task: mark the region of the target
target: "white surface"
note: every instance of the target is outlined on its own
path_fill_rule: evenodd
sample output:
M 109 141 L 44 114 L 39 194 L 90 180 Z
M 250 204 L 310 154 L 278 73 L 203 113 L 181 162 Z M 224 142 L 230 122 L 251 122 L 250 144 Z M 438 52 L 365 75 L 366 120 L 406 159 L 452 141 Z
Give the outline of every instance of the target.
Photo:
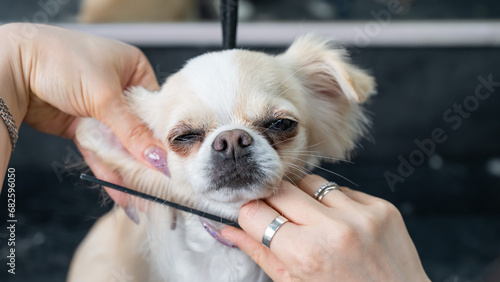
M 375 20 L 364 22 L 313 23 L 298 22 L 276 23 L 240 23 L 238 27 L 237 46 L 285 46 L 290 44 L 298 35 L 314 31 L 328 36 L 346 45 L 358 47 L 391 46 L 411 47 L 416 46 L 446 47 L 451 46 L 500 46 L 500 22 L 492 21 L 478 22 L 474 21 L 466 22 L 441 21 L 431 22 L 399 22 L 395 21 L 381 22 Z M 212 23 L 162 23 L 140 24 L 60 24 L 63 26 L 145 47 L 150 46 L 221 46 L 221 30 L 219 22 Z

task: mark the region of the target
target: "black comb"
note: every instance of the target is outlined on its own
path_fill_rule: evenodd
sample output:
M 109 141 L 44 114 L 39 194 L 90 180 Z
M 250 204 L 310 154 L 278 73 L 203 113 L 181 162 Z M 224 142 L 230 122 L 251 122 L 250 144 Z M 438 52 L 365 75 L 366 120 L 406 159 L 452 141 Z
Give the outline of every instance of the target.
M 234 221 L 226 219 L 222 217 L 205 212 L 169 201 L 144 193 L 112 183 L 90 176 L 85 174 L 81 174 L 80 177 L 83 180 L 106 187 L 138 197 L 157 203 L 177 209 L 183 211 L 193 214 L 218 222 L 241 229 L 238 223 Z

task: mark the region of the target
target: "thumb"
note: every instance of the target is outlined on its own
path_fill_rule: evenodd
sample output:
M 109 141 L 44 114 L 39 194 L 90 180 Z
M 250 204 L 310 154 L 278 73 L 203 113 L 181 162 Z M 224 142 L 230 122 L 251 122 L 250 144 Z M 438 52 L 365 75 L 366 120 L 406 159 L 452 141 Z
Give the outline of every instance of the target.
M 236 245 L 261 267 L 273 281 L 292 281 L 292 279 L 282 263 L 271 251 L 260 243 L 256 241 L 249 235 L 242 230 L 229 226 L 221 230 L 221 235 L 228 239 Z
M 169 177 L 170 173 L 167 163 L 167 154 L 165 149 L 163 143 L 156 139 L 148 128 L 137 116 L 130 112 L 123 96 L 119 96 L 120 98 L 110 101 L 107 110 L 101 116 L 100 121 L 104 123 L 117 137 L 132 156 L 146 165 L 155 168 Z

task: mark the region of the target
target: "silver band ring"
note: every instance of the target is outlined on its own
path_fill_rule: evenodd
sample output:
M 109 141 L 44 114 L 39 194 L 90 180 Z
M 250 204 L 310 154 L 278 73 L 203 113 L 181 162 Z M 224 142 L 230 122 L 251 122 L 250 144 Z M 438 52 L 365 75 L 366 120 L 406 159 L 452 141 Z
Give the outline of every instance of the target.
M 324 196 L 331 191 L 336 190 L 342 191 L 339 186 L 339 185 L 334 182 L 328 182 L 323 185 L 316 191 L 314 195 L 314 199 L 321 201 Z
M 271 241 L 279 228 L 285 223 L 289 221 L 289 220 L 282 216 L 278 216 L 270 223 L 266 229 L 262 238 L 262 243 L 265 247 L 270 248 L 270 245 Z

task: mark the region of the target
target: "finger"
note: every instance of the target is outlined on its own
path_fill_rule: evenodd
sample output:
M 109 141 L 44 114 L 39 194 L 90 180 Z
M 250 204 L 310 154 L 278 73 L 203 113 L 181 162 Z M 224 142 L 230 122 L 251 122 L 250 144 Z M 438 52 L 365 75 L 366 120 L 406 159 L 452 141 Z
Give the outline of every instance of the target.
M 84 157 L 85 161 L 92 171 L 97 178 L 112 183 L 122 186 L 127 186 L 127 184 L 123 182 L 123 177 L 111 169 L 103 162 L 92 152 L 82 147 L 80 143 L 75 139 L 74 141 L 76 145 Z M 144 202 L 140 199 L 114 189 L 102 186 L 106 192 L 115 203 L 126 210 L 128 207 L 132 206 L 137 207 L 141 211 L 146 211 L 146 206 Z
M 61 111 L 55 107 L 35 96 L 32 96 L 30 102 L 30 109 L 37 109 L 35 110 L 28 111 L 23 121 L 35 129 L 42 131 L 46 133 L 60 136 L 64 138 L 73 139 L 75 131 L 75 125 L 78 121 L 78 119 Z
M 329 202 L 332 200 L 332 196 L 338 196 L 333 194 L 334 191 L 341 192 L 353 200 L 359 203 L 364 204 L 371 204 L 377 198 L 362 192 L 351 189 L 347 187 L 340 187 L 340 190 L 334 190 L 329 193 L 322 198 L 321 202 L 327 205 L 325 201 Z M 316 192 L 321 186 L 328 181 L 317 175 L 307 175 L 299 182 L 298 187 L 304 190 L 308 194 L 313 197 Z
M 334 189 L 323 196 L 320 202 L 325 205 L 329 207 L 335 207 L 340 208 L 353 203 L 351 198 L 338 189 Z M 329 182 L 320 176 L 316 175 L 307 175 L 298 182 L 298 187 L 308 194 L 309 196 L 314 197 L 315 193 L 320 189 L 320 187 Z
M 149 166 L 155 168 L 166 175 L 170 177 L 170 173 L 167 163 L 167 156 L 164 144 L 160 141 L 155 139 L 152 133 L 146 125 L 135 115 L 131 113 L 127 105 L 126 100 L 121 90 L 111 91 L 112 92 L 120 91 L 118 96 L 112 93 L 104 98 L 100 105 L 97 105 L 97 110 L 101 110 L 95 117 L 109 127 L 115 134 L 124 146 L 136 159 Z M 152 91 L 158 90 L 159 86 L 152 68 L 149 62 L 142 52 L 138 49 L 127 45 L 132 51 L 131 56 L 135 56 L 136 60 L 126 60 L 132 64 L 121 67 L 125 69 L 121 74 L 120 80 L 122 89 L 125 89 L 131 86 L 141 86 Z M 104 112 L 100 109 L 106 108 Z M 129 72 L 130 69 L 134 70 Z
M 342 187 L 342 192 L 348 196 L 355 201 L 356 201 L 362 204 L 369 205 L 374 201 L 378 199 L 378 198 L 375 197 L 367 194 L 360 191 L 354 190 L 347 187 Z
M 124 146 L 136 159 L 149 166 L 155 168 L 169 177 L 170 173 L 167 162 L 167 156 L 163 143 L 154 138 L 152 133 L 142 121 L 136 116 L 130 112 L 125 103 L 125 97 L 119 96 L 122 98 L 109 101 L 109 107 L 99 120 L 106 124 L 115 134 Z
M 289 274 L 279 259 L 267 248 L 243 231 L 230 226 L 221 230 L 221 234 L 235 244 L 263 269 L 270 278 L 274 281 L 291 281 Z
M 105 181 L 117 184 L 118 185 L 122 185 L 122 178 L 116 173 L 110 170 L 96 157 L 94 153 L 83 148 L 79 142 L 75 138 L 74 142 L 80 151 L 87 164 L 90 168 L 96 177 Z M 128 199 L 127 194 L 120 192 L 116 190 L 103 187 L 111 198 L 112 198 L 115 203 L 125 208 L 128 204 Z
M 263 200 L 279 213 L 283 215 L 293 222 L 300 225 L 304 225 L 316 220 L 312 211 L 319 211 L 325 207 L 291 183 L 287 181 L 282 181 L 280 188 L 280 192 L 273 196 Z
M 160 88 L 153 69 L 149 61 L 141 51 L 137 49 L 139 54 L 134 73 L 132 75 L 128 83 L 126 83 L 127 87 L 134 86 L 141 86 L 151 91 L 156 91 Z
M 248 203 L 243 206 L 240 210 L 238 221 L 241 227 L 256 241 L 261 242 L 266 229 L 272 221 L 280 215 L 278 212 L 261 200 L 257 200 Z M 287 226 L 292 227 L 296 225 L 291 221 L 285 223 L 280 227 L 278 231 Z M 270 248 L 272 248 L 274 240 L 276 239 L 276 236 L 281 232 L 276 232 L 270 243 Z
M 289 272 L 294 270 L 293 268 L 297 266 L 297 261 L 300 261 L 301 255 L 307 246 L 301 238 L 308 237 L 303 234 L 308 229 L 300 225 L 296 225 L 294 221 L 289 221 L 282 224 L 280 228 L 275 232 L 270 243 L 269 249 L 286 268 Z M 270 224 L 279 214 L 279 213 L 264 202 L 260 200 L 245 204 L 240 210 L 239 219 L 239 224 L 247 234 L 257 242 L 261 242 L 265 231 Z M 253 256 L 263 256 L 262 251 L 258 252 Z M 253 244 L 252 247 L 257 247 L 257 244 Z M 259 248 L 264 246 L 260 243 Z M 283 215 L 287 218 L 287 213 Z M 285 270 L 281 270 L 277 272 L 282 272 Z
M 114 183 L 118 185 L 122 185 L 122 179 L 120 175 L 110 170 L 90 151 L 88 151 L 82 147 L 79 143 L 75 141 L 86 161 L 86 162 L 94 173 L 96 177 L 108 182 Z M 111 199 L 119 206 L 123 209 L 125 213 L 131 220 L 137 224 L 141 223 L 140 222 L 140 218 L 137 212 L 136 206 L 138 206 L 141 211 L 143 210 L 143 205 L 138 205 L 132 202 L 131 196 L 122 192 L 103 186 L 102 186 Z

